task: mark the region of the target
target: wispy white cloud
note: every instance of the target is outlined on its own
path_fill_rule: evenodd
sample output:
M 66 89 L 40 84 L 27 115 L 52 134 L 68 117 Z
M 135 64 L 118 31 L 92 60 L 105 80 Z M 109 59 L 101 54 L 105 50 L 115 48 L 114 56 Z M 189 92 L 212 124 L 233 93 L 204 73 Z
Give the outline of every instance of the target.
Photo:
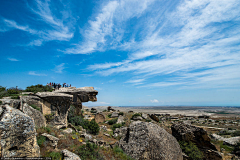
M 45 74 L 41 74 L 37 73 L 34 71 L 29 71 L 28 75 L 29 73 L 29 75 L 38 76 L 48 76 Z
M 57 18 L 55 15 L 56 10 L 54 10 L 54 7 L 50 5 L 51 1 L 45 1 L 35 0 L 35 6 L 31 5 L 32 6 L 28 5 L 28 9 L 38 16 L 38 19 L 34 18 L 36 21 L 36 23 L 40 23 L 38 22 L 41 21 L 45 23 L 44 28 L 41 28 L 41 30 L 31 27 L 28 26 L 30 25 L 23 25 L 19 23 L 18 24 L 15 20 L 5 19 L 7 18 L 2 18 L 2 23 L 4 27 L 1 27 L 0 31 L 3 32 L 11 30 L 16 29 L 27 32 L 28 33 L 34 36 L 32 41 L 27 44 L 27 46 L 40 46 L 44 43 L 42 42 L 58 40 L 56 41 L 69 41 L 74 35 L 74 28 L 72 24 L 73 23 L 75 23 L 75 20 L 69 12 L 71 12 L 71 10 L 65 11 L 64 5 L 62 5 L 62 10 L 56 13 L 62 17 Z
M 62 73 L 62 71 L 67 67 L 63 66 L 65 65 L 65 63 L 61 63 L 61 64 L 56 66 L 53 70 L 54 72 L 58 73 Z
M 74 47 L 66 50 L 65 53 L 78 54 L 86 54 L 91 53 L 95 51 L 102 51 L 106 50 L 106 46 L 113 48 L 122 40 L 124 32 L 123 28 L 124 28 L 123 24 L 131 18 L 140 16 L 154 0 L 134 0 L 130 1 L 126 0 L 119 1 L 110 1 L 103 6 L 97 15 L 92 18 L 88 23 L 87 29 L 83 30 L 82 34 L 84 38 L 84 42 L 74 46 Z
M 20 61 L 18 59 L 14 58 L 6 58 L 10 61 Z
M 160 102 L 156 99 L 154 99 L 149 101 L 152 103 L 158 103 Z
M 214 86 L 221 85 L 213 82 L 220 81 L 223 86 L 230 86 L 228 82 L 224 80 L 223 74 L 227 69 L 231 69 L 230 73 L 237 73 L 238 64 L 240 63 L 240 50 L 238 45 L 240 42 L 239 20 L 240 10 L 240 2 L 236 0 L 224 1 L 205 0 L 203 1 L 193 0 L 191 1 L 187 0 L 177 4 L 177 7 L 168 11 L 165 7 L 161 10 L 153 8 L 150 12 L 152 16 L 142 25 L 144 33 L 140 31 L 140 38 L 134 37 L 129 41 L 118 45 L 127 47 L 122 48 L 130 52 L 128 58 L 119 62 L 91 65 L 87 68 L 97 71 L 95 73 L 105 76 L 126 72 L 130 72 L 136 75 L 140 75 L 145 80 L 144 83 L 148 83 L 147 79 L 156 76 L 166 76 L 167 78 L 163 79 L 159 82 L 148 84 L 144 84 L 136 80 L 129 80 L 128 82 L 145 87 L 156 87 L 190 85 L 206 84 L 211 81 Z M 229 82 L 235 83 L 237 79 L 233 74 L 227 74 Z M 195 73 L 203 74 L 200 79 Z M 210 71 L 206 76 L 204 71 Z M 183 79 L 182 75 L 189 75 Z M 162 16 L 156 16 L 158 12 Z

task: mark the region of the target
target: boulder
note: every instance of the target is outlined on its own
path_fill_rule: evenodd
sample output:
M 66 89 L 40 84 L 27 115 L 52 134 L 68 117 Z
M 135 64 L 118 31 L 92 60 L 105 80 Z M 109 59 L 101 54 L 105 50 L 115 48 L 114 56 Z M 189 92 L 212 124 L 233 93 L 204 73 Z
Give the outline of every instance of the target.
M 4 98 L 6 99 L 1 99 L 3 105 L 10 105 L 8 106 L 12 107 L 16 109 L 20 109 L 20 100 L 18 99 L 12 99 Z
M 132 118 L 133 120 L 137 121 L 138 120 L 142 120 L 142 117 L 140 116 L 136 116 Z
M 29 116 L 16 109 L 13 108 L 7 105 L 3 105 L 5 106 L 0 106 L 0 136 L 1 134 L 0 141 L 0 157 L 39 157 L 40 155 L 40 151 L 39 147 L 37 143 L 35 125 L 34 120 Z
M 222 156 L 221 155 L 217 150 L 215 146 L 210 142 L 211 140 L 208 135 L 206 131 L 202 128 L 201 128 L 187 124 L 181 123 L 176 123 L 171 126 L 172 131 L 172 135 L 179 141 L 193 142 L 203 153 L 204 155 L 204 159 L 209 160 L 222 160 Z
M 118 117 L 117 124 L 122 124 L 124 121 L 124 117 L 121 115 Z
M 66 134 L 70 134 L 74 131 L 73 130 L 72 128 L 68 128 L 62 131 L 62 132 Z
M 211 140 L 208 135 L 206 131 L 202 128 L 201 128 L 187 124 L 181 123 L 176 123 L 171 126 L 172 134 L 178 141 L 183 141 L 190 142 L 190 141 L 194 143 L 199 147 L 197 148 L 206 148 L 211 149 L 217 151 L 216 147 L 210 142 Z
M 47 138 L 47 141 L 49 141 L 51 146 L 55 148 L 57 148 L 57 146 L 59 139 L 49 134 L 45 133 L 44 133 L 41 135 Z
M 147 114 L 143 113 L 142 112 L 142 117 L 143 119 L 147 119 L 148 118 Z
M 66 160 L 81 160 L 79 156 L 71 152 L 66 149 L 65 149 L 61 151 L 63 155 L 63 159 Z
M 119 142 L 119 146 L 123 149 L 123 151 L 133 158 L 136 159 L 151 159 L 172 160 L 183 160 L 182 151 L 176 139 L 166 131 L 162 128 L 155 124 L 151 123 L 144 122 L 138 121 L 134 121 L 136 122 L 131 123 L 129 127 L 128 129 L 127 127 L 127 133 L 123 135 Z
M 97 123 L 103 123 L 105 120 L 105 118 L 104 114 L 100 113 L 98 113 L 94 116 L 96 117 L 94 118 Z
M 159 122 L 159 118 L 155 115 L 153 114 L 148 115 L 150 116 L 150 118 L 157 122 Z
M 119 116 L 117 112 L 113 112 L 111 116 L 111 118 L 115 118 Z
M 107 127 L 103 125 L 101 127 L 100 125 L 100 130 L 107 131 Z
M 39 111 L 33 108 L 26 103 L 24 103 L 22 108 L 22 112 L 23 112 L 29 116 L 34 119 L 35 125 L 37 127 L 46 127 L 46 120 L 42 113 Z
M 233 146 L 237 145 L 237 144 L 240 140 L 240 136 L 228 138 L 225 138 L 216 134 L 211 134 L 210 137 L 215 140 L 222 141 L 223 141 L 223 144 Z

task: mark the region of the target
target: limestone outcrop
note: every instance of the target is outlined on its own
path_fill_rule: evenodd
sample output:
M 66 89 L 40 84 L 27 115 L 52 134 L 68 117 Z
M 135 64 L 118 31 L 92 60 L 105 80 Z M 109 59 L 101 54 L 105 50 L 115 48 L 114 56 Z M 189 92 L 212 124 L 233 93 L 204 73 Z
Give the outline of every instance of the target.
M 119 145 L 124 151 L 126 153 L 135 159 L 151 159 L 172 160 L 183 160 L 182 151 L 176 139 L 162 128 L 155 124 L 145 122 L 137 121 L 131 123 L 129 127 L 127 129 L 127 133 L 120 139 L 119 144 Z
M 197 147 L 203 152 L 205 160 L 222 160 L 222 156 L 221 155 L 217 150 L 215 146 L 210 142 L 211 140 L 207 133 L 204 129 L 198 127 L 183 123 L 176 123 L 171 126 L 172 134 L 178 141 L 183 141 L 190 142 L 190 141 L 197 145 Z
M 22 112 L 26 114 L 32 118 L 34 119 L 35 125 L 37 127 L 46 127 L 46 120 L 42 113 L 39 111 L 33 108 L 26 103 L 24 103 L 22 108 Z
M 35 125 L 34 120 L 29 116 L 16 109 L 11 107 L 7 105 L 3 105 L 5 106 L 0 106 L 0 136 L 1 134 L 0 143 L 0 157 L 39 157 L 40 155 L 40 151 L 39 147 L 37 143 Z
M 212 139 L 220 141 L 223 141 L 223 144 L 234 146 L 237 145 L 237 144 L 240 140 L 240 136 L 228 138 L 225 138 L 216 134 L 212 134 L 210 135 Z

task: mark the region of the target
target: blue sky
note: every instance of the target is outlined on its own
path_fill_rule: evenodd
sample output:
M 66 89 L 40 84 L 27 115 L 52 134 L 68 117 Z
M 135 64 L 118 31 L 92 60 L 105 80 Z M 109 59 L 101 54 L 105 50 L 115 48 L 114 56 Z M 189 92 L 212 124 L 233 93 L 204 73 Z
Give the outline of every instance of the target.
M 67 83 L 77 87 L 92 86 L 99 91 L 98 102 L 85 104 L 87 105 L 146 106 L 180 105 L 240 106 L 240 0 L 234 0 L 118 0 L 114 1 L 66 0 L 43 1 L 37 0 L 0 0 L 0 52 L 1 56 L 0 63 L 1 72 L 0 85 L 8 87 L 18 86 L 22 88 L 35 84 L 45 84 L 49 82 Z

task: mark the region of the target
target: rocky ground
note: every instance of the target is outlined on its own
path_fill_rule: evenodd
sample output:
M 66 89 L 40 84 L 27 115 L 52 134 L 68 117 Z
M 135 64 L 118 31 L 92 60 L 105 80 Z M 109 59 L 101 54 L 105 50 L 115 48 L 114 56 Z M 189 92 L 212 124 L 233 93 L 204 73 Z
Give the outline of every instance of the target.
M 150 108 L 130 108 L 105 106 L 95 107 L 89 107 L 83 106 L 81 112 L 76 114 L 76 108 L 69 106 L 67 112 L 59 112 L 65 118 L 64 125 L 58 125 L 54 119 L 60 117 L 51 117 L 51 115 L 44 115 L 28 103 L 32 101 L 24 99 L 14 100 L 9 99 L 2 104 L 0 108 L 0 129 L 1 134 L 0 153 L 0 157 L 52 157 L 52 159 L 105 159 L 109 160 L 136 159 L 150 159 L 173 160 L 192 159 L 215 160 L 239 159 L 240 151 L 239 147 L 240 133 L 240 119 L 237 115 L 233 116 L 225 111 L 214 108 L 214 111 L 207 109 L 198 108 L 198 110 L 192 111 L 186 108 L 182 110 L 176 109 L 167 110 L 166 108 L 162 110 Z M 223 113 L 222 118 L 220 113 Z

